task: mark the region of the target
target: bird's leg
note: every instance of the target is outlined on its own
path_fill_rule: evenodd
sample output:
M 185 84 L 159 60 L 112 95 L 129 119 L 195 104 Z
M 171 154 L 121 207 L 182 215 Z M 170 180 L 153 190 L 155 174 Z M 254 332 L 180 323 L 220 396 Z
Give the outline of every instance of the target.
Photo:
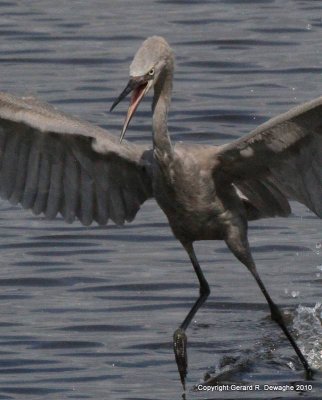
M 185 391 L 185 380 L 187 373 L 187 336 L 185 332 L 191 321 L 198 310 L 203 304 L 206 300 L 209 295 L 210 291 L 208 283 L 204 276 L 195 254 L 192 244 L 184 244 L 184 248 L 186 249 L 198 278 L 200 286 L 199 289 L 199 297 L 196 301 L 184 320 L 178 329 L 174 332 L 173 339 L 173 346 L 177 365 L 182 385 Z
M 251 273 L 258 284 L 269 305 L 272 320 L 274 320 L 280 327 L 289 341 L 303 365 L 304 369 L 305 369 L 307 378 L 311 379 L 313 375 L 313 372 L 286 325 L 282 314 L 278 306 L 273 302 L 258 273 L 250 251 L 248 241 L 246 237 L 244 239 L 238 238 L 234 235 L 226 239 L 226 243 L 235 256 L 246 266 Z
M 250 268 L 248 268 L 257 282 L 269 305 L 271 313 L 271 317 L 280 327 L 283 331 L 285 335 L 294 349 L 305 369 L 307 378 L 311 379 L 313 375 L 313 372 L 308 363 L 288 329 L 286 325 L 282 314 L 278 306 L 273 302 L 266 289 L 257 272 L 256 267 L 254 268 L 255 264 Z

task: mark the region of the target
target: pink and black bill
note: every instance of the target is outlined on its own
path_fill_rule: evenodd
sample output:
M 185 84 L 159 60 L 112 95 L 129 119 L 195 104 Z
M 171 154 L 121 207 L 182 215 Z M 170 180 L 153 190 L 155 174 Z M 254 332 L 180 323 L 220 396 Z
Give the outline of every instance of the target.
M 122 101 L 128 94 L 132 92 L 132 94 L 127 114 L 123 127 L 120 138 L 120 143 L 121 143 L 128 125 L 134 114 L 139 104 L 144 96 L 147 92 L 150 86 L 150 80 L 145 76 L 141 77 L 131 77 L 126 87 L 112 105 L 110 111 L 114 109 L 118 103 Z

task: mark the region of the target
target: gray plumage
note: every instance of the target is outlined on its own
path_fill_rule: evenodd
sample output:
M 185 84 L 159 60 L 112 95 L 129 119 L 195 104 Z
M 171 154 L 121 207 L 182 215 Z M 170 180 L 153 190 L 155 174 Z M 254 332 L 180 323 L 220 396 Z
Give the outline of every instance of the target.
M 200 283 L 200 295 L 194 306 L 174 335 L 174 349 L 181 380 L 184 386 L 187 367 L 186 347 L 187 339 L 185 331 L 194 315 L 209 295 L 209 286 L 202 272 L 193 249 L 193 241 L 219 239 L 224 240 L 233 253 L 251 272 L 269 304 L 272 318 L 279 324 L 297 353 L 308 374 L 311 370 L 284 323 L 281 313 L 270 297 L 258 275 L 247 241 L 247 221 L 267 217 L 290 215 L 289 200 L 296 200 L 304 204 L 318 216 L 322 218 L 322 97 L 300 106 L 267 122 L 239 140 L 220 146 L 172 144 L 167 127 L 167 116 L 171 98 L 174 58 L 172 50 L 163 38 L 151 37 L 144 42 L 136 54 L 130 68 L 130 82 L 111 108 L 133 91 L 122 133 L 122 137 L 141 100 L 148 91 L 153 87 L 153 149 L 124 141 L 121 145 L 117 138 L 105 130 L 59 112 L 51 106 L 30 98 L 21 99 L 4 93 L 0 93 L 0 194 L 14 204 L 20 203 L 37 214 L 43 213 L 47 218 L 54 218 L 59 212 L 68 223 L 77 218 L 85 225 L 95 222 L 104 225 L 110 219 L 118 224 L 133 220 L 142 203 L 153 196 L 167 216 L 174 234 L 187 251 Z
M 152 195 L 151 180 L 147 172 L 145 157 L 150 158 L 150 151 L 145 147 L 132 144 L 119 145 L 118 140 L 107 131 L 61 113 L 49 105 L 30 98 L 19 98 L 0 92 L 0 149 L 1 153 L 0 188 L 1 196 L 14 204 L 21 203 L 24 208 L 32 209 L 35 214 L 43 213 L 50 220 L 60 212 L 67 222 L 72 222 L 77 218 L 86 226 L 94 221 L 105 226 L 109 219 L 119 224 L 132 220 L 143 202 Z

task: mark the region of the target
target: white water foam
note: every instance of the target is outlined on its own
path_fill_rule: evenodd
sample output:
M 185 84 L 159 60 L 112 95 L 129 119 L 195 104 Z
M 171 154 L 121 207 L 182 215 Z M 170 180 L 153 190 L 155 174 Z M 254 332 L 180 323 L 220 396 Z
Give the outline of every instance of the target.
M 293 322 L 293 327 L 296 333 L 299 346 L 311 367 L 322 371 L 322 323 L 321 325 L 322 317 L 322 303 L 318 303 L 313 307 L 305 307 L 300 305 L 296 310 Z

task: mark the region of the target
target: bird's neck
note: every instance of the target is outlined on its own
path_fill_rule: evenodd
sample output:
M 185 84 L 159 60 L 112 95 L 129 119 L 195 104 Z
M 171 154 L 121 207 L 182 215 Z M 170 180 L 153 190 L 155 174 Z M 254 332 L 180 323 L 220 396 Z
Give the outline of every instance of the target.
M 160 154 L 169 155 L 172 153 L 172 146 L 168 130 L 167 123 L 167 119 L 168 111 L 170 104 L 171 100 L 172 84 L 173 73 L 172 71 L 173 67 L 171 65 L 170 68 L 165 69 L 159 79 L 155 86 L 154 91 L 154 95 L 152 107 L 153 115 L 153 147 L 156 152 Z

